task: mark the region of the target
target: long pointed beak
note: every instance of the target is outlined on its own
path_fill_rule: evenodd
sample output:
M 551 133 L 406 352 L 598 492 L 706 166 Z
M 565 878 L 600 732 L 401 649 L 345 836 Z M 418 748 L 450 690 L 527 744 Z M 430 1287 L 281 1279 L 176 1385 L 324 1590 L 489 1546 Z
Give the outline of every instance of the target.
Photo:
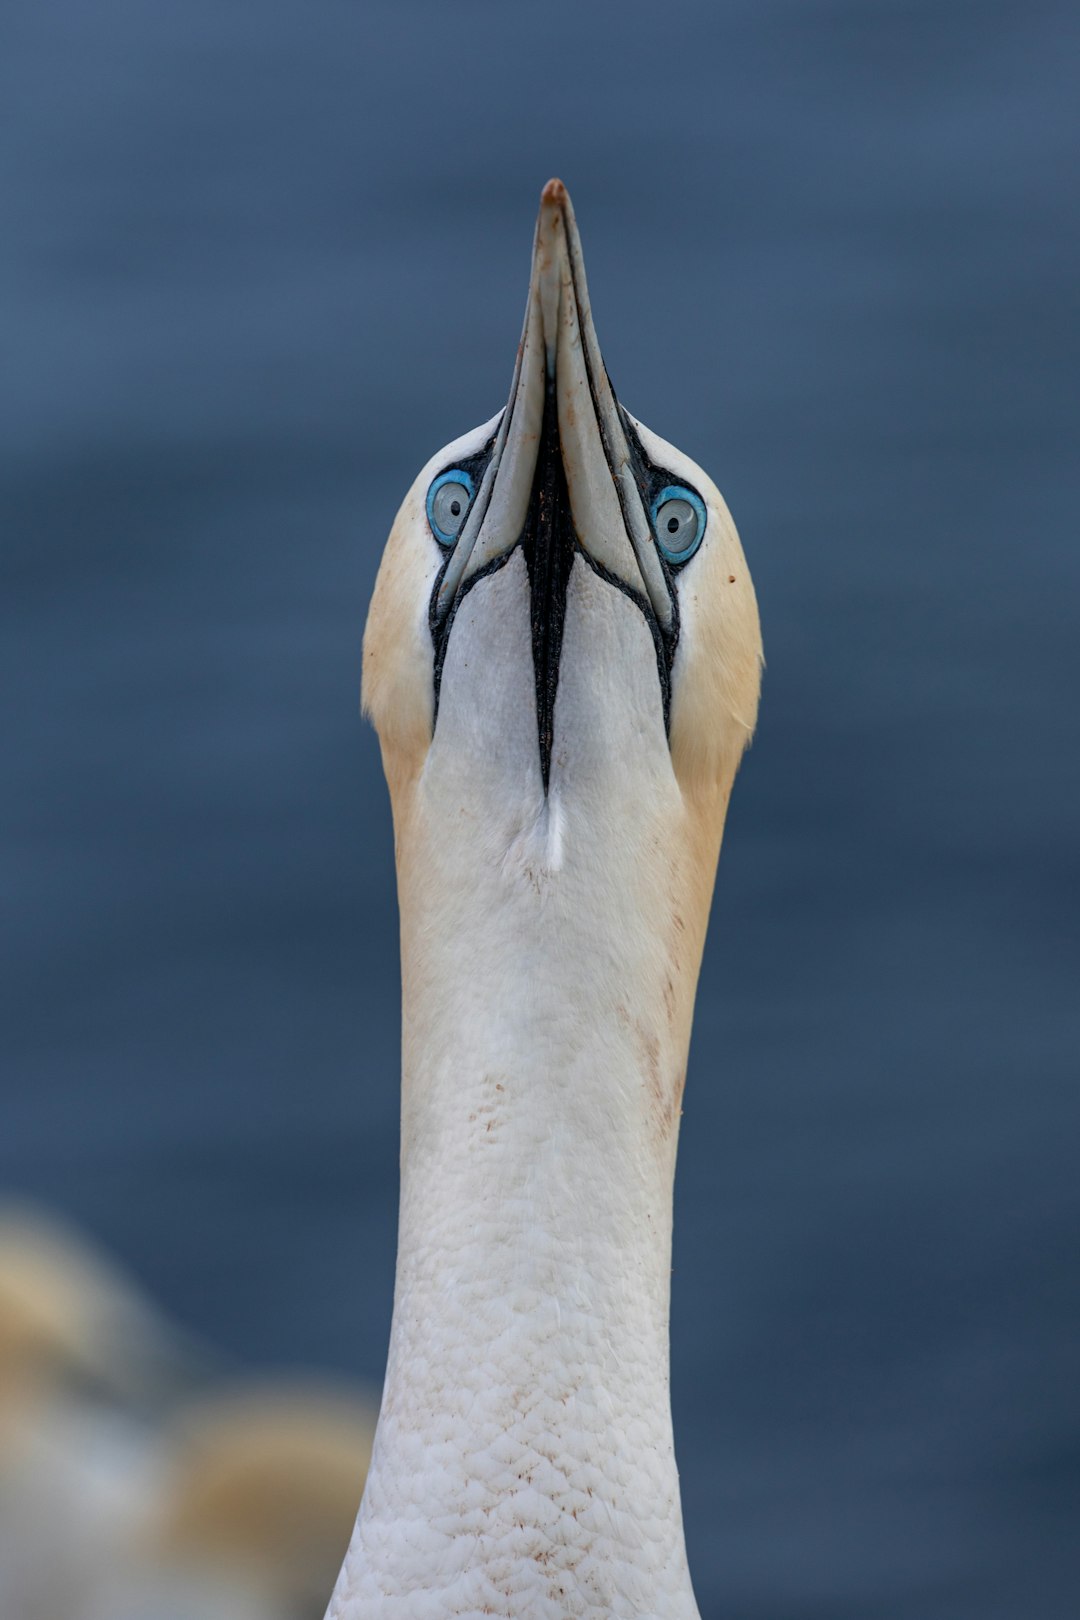
M 663 630 L 671 628 L 673 609 L 670 589 L 654 543 L 649 519 L 636 480 L 623 421 L 600 352 L 592 317 L 579 236 L 569 196 L 560 180 L 552 179 L 543 190 L 535 236 L 527 307 L 510 396 L 484 477 L 442 578 L 434 608 L 436 623 L 444 622 L 456 598 L 472 577 L 492 566 L 523 539 L 535 493 L 542 440 L 546 459 L 557 450 L 561 458 L 576 544 L 595 565 L 648 604 Z

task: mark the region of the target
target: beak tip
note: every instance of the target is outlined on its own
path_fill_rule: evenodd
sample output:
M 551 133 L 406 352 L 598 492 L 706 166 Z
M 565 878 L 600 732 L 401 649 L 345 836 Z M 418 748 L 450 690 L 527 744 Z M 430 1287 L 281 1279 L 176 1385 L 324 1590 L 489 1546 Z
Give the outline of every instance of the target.
M 568 194 L 562 181 L 557 178 L 552 178 L 545 185 L 541 194 L 541 206 L 546 205 L 561 208 L 565 206 L 568 200 Z

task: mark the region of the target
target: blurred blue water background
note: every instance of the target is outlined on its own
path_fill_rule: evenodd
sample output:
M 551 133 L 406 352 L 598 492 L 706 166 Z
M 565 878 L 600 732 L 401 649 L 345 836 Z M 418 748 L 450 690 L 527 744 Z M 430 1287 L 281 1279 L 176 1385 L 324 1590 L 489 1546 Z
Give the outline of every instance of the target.
M 673 1337 L 674 1404 L 692 1562 L 705 1620 L 1067 1620 L 1079 1611 L 1077 928 L 1080 240 L 1076 202 L 1079 17 L 1068 5 L 920 3 L 423 4 L 416 0 L 11 4 L 0 25 L 2 594 L 4 1042 L 0 1186 L 61 1208 L 121 1255 L 175 1316 L 246 1364 L 381 1374 L 391 1303 L 396 1185 L 398 994 L 391 830 L 375 741 L 357 718 L 361 625 L 396 502 L 428 454 L 503 402 L 517 340 L 538 187 L 559 172 L 574 192 L 607 363 L 627 407 L 713 470 L 739 522 L 761 599 L 768 664 L 760 731 L 735 792 L 696 1024 L 678 1188 Z

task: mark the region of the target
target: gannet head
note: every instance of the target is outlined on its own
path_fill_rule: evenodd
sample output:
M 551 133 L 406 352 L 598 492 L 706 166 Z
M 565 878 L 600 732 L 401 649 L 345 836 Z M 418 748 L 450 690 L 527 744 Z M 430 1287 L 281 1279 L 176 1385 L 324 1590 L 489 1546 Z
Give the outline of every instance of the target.
M 732 519 L 716 486 L 700 466 L 627 414 L 614 395 L 597 343 L 574 212 L 563 184 L 552 179 L 541 194 L 525 320 L 508 403 L 503 412 L 432 456 L 405 497 L 386 546 L 368 619 L 364 649 L 363 703 L 379 734 L 400 840 L 417 794 L 437 780 L 441 810 L 512 829 L 551 805 L 610 824 L 613 797 L 638 824 L 677 805 L 706 833 L 702 859 L 713 861 L 732 779 L 756 723 L 762 644 L 753 585 Z

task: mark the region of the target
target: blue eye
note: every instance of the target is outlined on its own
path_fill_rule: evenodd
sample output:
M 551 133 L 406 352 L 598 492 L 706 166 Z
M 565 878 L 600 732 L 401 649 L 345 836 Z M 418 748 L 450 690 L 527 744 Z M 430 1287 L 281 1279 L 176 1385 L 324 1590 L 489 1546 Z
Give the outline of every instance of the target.
M 474 494 L 473 480 L 464 469 L 456 468 L 440 474 L 429 487 L 426 503 L 427 517 L 434 536 L 441 545 L 448 548 L 453 546 L 463 525 Z
M 706 524 L 706 512 L 704 504 L 697 494 L 682 486 L 665 486 L 652 503 L 653 528 L 661 554 L 672 564 L 682 564 L 691 558 L 701 544 Z

